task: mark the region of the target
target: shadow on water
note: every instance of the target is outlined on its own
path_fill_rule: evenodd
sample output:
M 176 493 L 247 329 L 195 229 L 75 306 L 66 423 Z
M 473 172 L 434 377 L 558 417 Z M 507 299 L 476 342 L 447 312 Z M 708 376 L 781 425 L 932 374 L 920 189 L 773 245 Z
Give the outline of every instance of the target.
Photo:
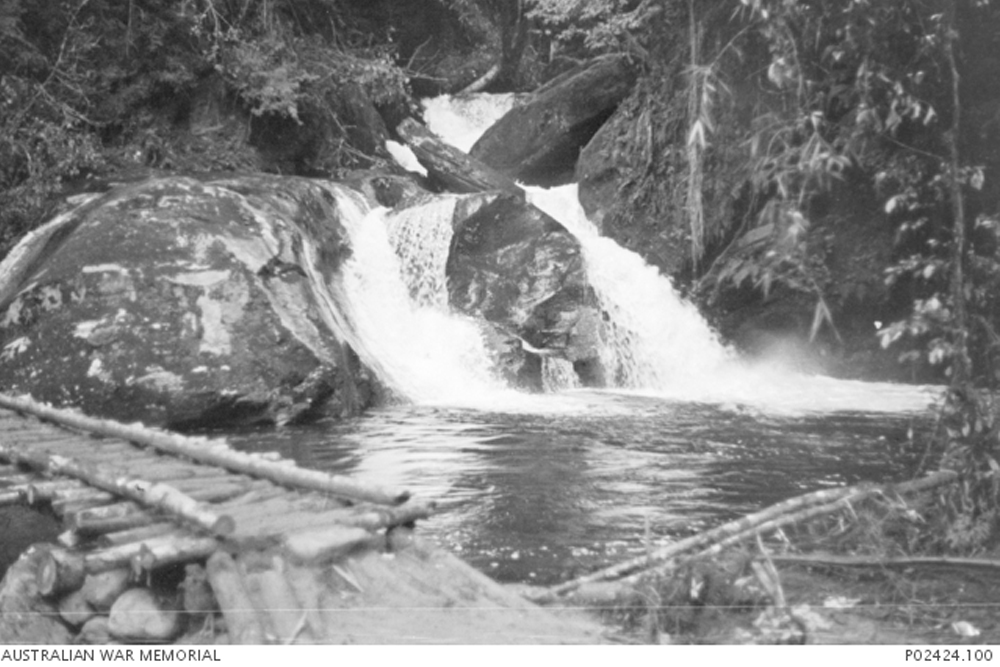
M 816 489 L 868 481 L 890 481 L 911 477 L 920 453 L 907 437 L 927 416 L 835 412 L 817 415 L 775 416 L 740 407 L 668 401 L 607 393 L 598 400 L 614 404 L 614 410 L 530 414 L 409 406 L 384 409 L 355 420 L 229 436 L 235 447 L 250 451 L 277 450 L 305 466 L 408 489 L 421 497 L 439 500 L 441 513 L 420 525 L 423 532 L 499 580 L 549 584 L 642 553 L 647 520 L 655 547 L 781 500 Z

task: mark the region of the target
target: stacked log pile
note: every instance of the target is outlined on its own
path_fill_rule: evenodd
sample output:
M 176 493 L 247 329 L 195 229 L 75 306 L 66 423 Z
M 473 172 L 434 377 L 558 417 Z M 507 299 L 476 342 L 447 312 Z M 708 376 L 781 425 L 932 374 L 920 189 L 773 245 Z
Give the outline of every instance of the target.
M 308 567 L 332 561 L 360 548 L 385 549 L 386 531 L 430 515 L 432 505 L 411 500 L 408 493 L 359 484 L 354 480 L 300 468 L 273 455 L 245 454 L 232 450 L 223 441 L 185 437 L 139 426 L 99 420 L 0 395 L 0 406 L 29 412 L 32 416 L 0 410 L 0 474 L 0 504 L 26 504 L 51 510 L 67 527 L 56 544 L 39 548 L 21 568 L 29 568 L 36 593 L 58 610 L 58 617 L 84 642 L 175 640 L 186 632 L 201 641 L 227 635 L 227 623 L 219 615 L 219 597 L 238 609 L 248 609 L 240 554 L 258 553 Z M 237 612 L 233 639 L 240 641 L 263 641 L 279 635 L 248 630 Z M 265 577 L 265 592 L 274 597 L 274 577 Z M 56 420 L 60 429 L 39 422 L 38 416 Z
M 185 437 L 157 430 L 94 419 L 0 394 L 0 504 L 32 504 L 53 512 L 67 528 L 53 545 L 36 545 L 9 569 L 0 588 L 0 643 L 25 641 L 56 643 L 158 642 L 209 643 L 414 642 L 593 642 L 599 633 L 592 623 L 558 618 L 503 588 L 444 551 L 425 544 L 411 534 L 413 523 L 432 514 L 433 504 L 411 499 L 408 493 L 359 483 L 355 480 L 304 469 L 273 455 L 245 454 L 231 450 L 224 441 Z

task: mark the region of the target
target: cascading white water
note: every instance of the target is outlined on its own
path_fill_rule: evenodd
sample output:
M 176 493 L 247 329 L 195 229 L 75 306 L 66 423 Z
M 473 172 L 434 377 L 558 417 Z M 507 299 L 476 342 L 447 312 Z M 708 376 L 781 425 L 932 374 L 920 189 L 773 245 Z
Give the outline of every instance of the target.
M 442 195 L 426 203 L 387 214 L 389 240 L 399 259 L 402 277 L 410 292 L 411 297 L 417 306 L 431 307 L 444 312 L 448 312 L 448 296 L 445 271 L 452 234 L 452 220 L 457 201 L 456 197 Z
M 693 305 L 679 296 L 668 278 L 660 274 L 637 255 L 618 246 L 613 240 L 600 236 L 579 205 L 575 185 L 547 190 L 526 187 L 530 200 L 565 225 L 581 242 L 588 275 L 607 320 L 602 358 L 610 379 L 618 388 L 685 400 L 728 401 L 754 405 L 774 412 L 810 410 L 879 410 L 898 412 L 924 409 L 938 394 L 935 388 L 838 380 L 795 373 L 772 365 L 749 365 L 727 348 Z M 445 97 L 424 101 L 425 116 L 431 129 L 451 144 L 466 151 L 485 130 L 517 102 L 514 98 L 483 95 L 459 100 Z M 544 370 L 546 388 L 555 391 L 574 387 L 567 365 L 547 363 Z
M 493 95 L 475 94 L 461 97 L 449 96 L 441 96 L 424 100 L 422 104 L 424 108 L 424 117 L 430 130 L 464 152 L 468 152 L 484 131 L 498 120 L 518 103 L 518 96 L 513 94 L 503 94 Z
M 427 402 L 464 402 L 477 395 L 491 395 L 499 386 L 492 373 L 492 365 L 478 328 L 473 321 L 453 314 L 438 305 L 442 284 L 431 281 L 423 283 L 423 304 L 414 301 L 401 273 L 401 264 L 389 241 L 384 211 L 376 209 L 359 218 L 345 216 L 344 224 L 349 234 L 353 252 L 342 268 L 343 289 L 348 314 L 368 359 L 392 388 L 409 399 Z
M 580 241 L 589 280 L 595 291 L 601 309 L 606 315 L 606 335 L 601 355 L 609 380 L 619 387 L 641 389 L 659 389 L 680 385 L 689 387 L 734 358 L 692 304 L 681 298 L 668 279 L 634 253 L 623 248 L 609 238 L 603 237 L 588 219 L 578 201 L 576 185 L 569 185 L 554 189 L 526 188 L 530 202 L 561 222 Z

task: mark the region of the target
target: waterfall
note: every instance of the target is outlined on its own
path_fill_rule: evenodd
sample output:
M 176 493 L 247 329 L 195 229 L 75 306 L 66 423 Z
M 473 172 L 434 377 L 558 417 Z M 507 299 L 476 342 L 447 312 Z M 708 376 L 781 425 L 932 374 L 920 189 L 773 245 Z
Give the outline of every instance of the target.
M 448 199 L 425 207 L 388 219 L 385 209 L 369 209 L 365 202 L 338 189 L 330 189 L 338 201 L 342 221 L 349 238 L 352 254 L 342 265 L 339 278 L 325 280 L 319 271 L 315 249 L 307 246 L 307 272 L 318 296 L 324 320 L 396 394 L 411 401 L 465 403 L 501 392 L 478 327 L 471 319 L 448 312 L 444 279 L 444 264 L 450 239 L 450 212 Z M 390 230 L 402 242 L 403 258 L 397 255 L 390 240 Z
M 462 97 L 456 97 L 444 95 L 422 101 L 425 119 L 430 130 L 464 152 L 468 152 L 485 130 L 492 125 L 517 104 L 518 96 L 514 94 L 501 94 L 495 95 L 475 94 Z
M 429 202 L 388 214 L 388 237 L 399 259 L 401 276 L 408 288 L 413 301 L 419 306 L 431 307 L 443 312 L 448 312 L 448 297 L 445 271 L 452 234 L 452 221 L 458 198 L 444 195 L 435 198 Z
M 679 295 L 669 280 L 636 254 L 623 248 L 609 238 L 603 237 L 588 219 L 578 201 L 576 185 L 570 185 L 552 189 L 526 188 L 530 202 L 561 222 L 580 242 L 589 279 L 605 317 L 606 328 L 601 356 L 609 380 L 617 387 L 640 389 L 664 389 L 680 386 L 689 387 L 734 358 L 694 306 Z
M 548 190 L 526 187 L 530 202 L 562 223 L 581 243 L 588 279 L 595 292 L 605 323 L 600 354 L 611 388 L 677 399 L 749 404 L 773 412 L 812 410 L 881 410 L 897 412 L 923 409 L 938 396 L 936 388 L 839 380 L 796 373 L 772 364 L 749 364 L 724 345 L 693 304 L 681 297 L 669 280 L 639 256 L 600 234 L 581 209 L 575 184 Z M 444 96 L 424 101 L 425 117 L 431 130 L 456 147 L 467 151 L 483 132 L 518 102 L 513 96 L 478 95 L 459 99 Z M 417 230 L 393 231 L 414 298 L 442 307 L 441 287 L 432 278 L 416 279 L 412 276 L 431 266 L 438 277 L 443 258 L 419 258 L 426 247 L 444 248 L 443 237 L 451 233 L 440 220 L 434 222 L 433 206 L 450 213 L 453 202 L 422 206 L 419 213 L 406 214 L 407 225 L 420 216 L 429 229 Z M 542 371 L 545 390 L 556 392 L 579 387 L 570 363 L 545 357 Z

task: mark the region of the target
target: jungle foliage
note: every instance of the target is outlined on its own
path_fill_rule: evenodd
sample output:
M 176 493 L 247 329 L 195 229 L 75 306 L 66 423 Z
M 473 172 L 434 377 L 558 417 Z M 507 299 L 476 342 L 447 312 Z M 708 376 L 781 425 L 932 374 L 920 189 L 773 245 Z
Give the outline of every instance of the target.
M 906 0 L 823 2 L 816 0 L 664 0 L 660 2 L 533 0 L 529 11 L 558 49 L 589 53 L 615 51 L 634 55 L 646 72 L 631 100 L 623 104 L 620 141 L 630 153 L 607 156 L 623 165 L 613 226 L 645 219 L 660 229 L 639 230 L 647 239 L 669 233 L 670 220 L 687 220 L 690 277 L 706 300 L 740 287 L 764 299 L 779 289 L 813 303 L 809 335 L 840 338 L 839 326 L 859 304 L 874 304 L 880 341 L 927 377 L 938 376 L 952 383 L 935 434 L 936 462 L 966 473 L 964 490 L 947 501 L 953 519 L 944 539 L 948 547 L 980 548 L 987 533 L 997 535 L 1000 462 L 1000 416 L 989 393 L 1000 383 L 1000 184 L 1000 63 L 995 58 L 1000 37 L 1000 6 L 989 0 Z
M 362 147 L 354 145 L 333 101 L 346 90 L 355 90 L 377 105 L 405 104 L 408 99 L 407 77 L 397 64 L 391 35 L 365 24 L 349 5 L 332 0 L 41 0 L 0 0 L 0 250 L 39 219 L 52 195 L 77 179 L 141 167 L 172 169 L 252 169 L 264 167 L 246 144 L 256 121 L 280 119 L 340 125 L 331 159 L 313 170 L 332 170 L 370 162 Z M 188 117 L 199 112 L 197 104 L 229 104 L 244 115 L 242 127 L 229 127 L 218 113 L 219 126 L 203 126 L 182 138 L 176 131 Z M 215 83 L 216 100 L 203 93 Z

